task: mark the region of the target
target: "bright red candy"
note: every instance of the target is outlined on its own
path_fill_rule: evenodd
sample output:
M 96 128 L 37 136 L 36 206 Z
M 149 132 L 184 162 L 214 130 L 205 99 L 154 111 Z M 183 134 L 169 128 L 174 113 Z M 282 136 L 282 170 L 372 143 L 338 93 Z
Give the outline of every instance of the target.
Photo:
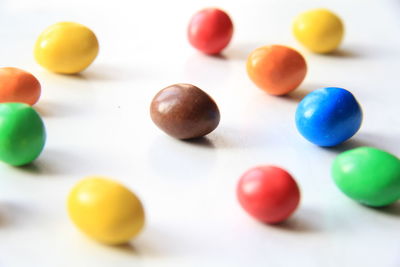
M 237 196 L 241 205 L 250 215 L 263 222 L 273 224 L 281 222 L 288 218 L 296 209 L 300 200 L 300 191 L 296 182 L 289 173 L 279 167 L 271 166 L 259 166 L 251 169 L 244 173 L 240 179 L 237 188 Z
M 189 25 L 188 30 L 188 34 L 189 42 L 196 48 L 204 53 L 209 54 L 217 54 L 221 52 L 229 43 L 232 37 L 233 33 L 233 24 L 229 16 L 223 11 L 219 9 L 215 8 L 208 8 L 200 11 L 195 14 L 192 18 Z

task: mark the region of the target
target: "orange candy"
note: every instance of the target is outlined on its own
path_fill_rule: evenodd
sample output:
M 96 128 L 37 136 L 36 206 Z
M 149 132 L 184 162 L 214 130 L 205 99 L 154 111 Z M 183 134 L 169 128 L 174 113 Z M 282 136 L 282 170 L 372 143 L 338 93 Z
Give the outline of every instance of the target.
M 41 86 L 38 80 L 31 74 L 23 70 L 17 68 L 9 67 L 0 68 L 0 103 L 9 102 L 20 102 L 25 103 L 31 105 L 35 104 L 38 100 L 40 96 L 41 92 Z
M 301 54 L 291 48 L 279 45 L 272 45 L 258 48 L 249 55 L 247 62 L 247 71 L 250 78 L 255 84 L 263 90 L 272 95 L 284 95 L 292 91 L 298 87 L 304 79 L 307 71 L 307 66 L 305 60 Z

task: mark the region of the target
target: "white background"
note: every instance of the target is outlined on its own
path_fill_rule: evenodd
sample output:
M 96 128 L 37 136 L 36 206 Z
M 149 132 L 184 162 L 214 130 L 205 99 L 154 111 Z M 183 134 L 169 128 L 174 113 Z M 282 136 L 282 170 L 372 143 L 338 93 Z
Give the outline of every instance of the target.
M 48 139 L 44 152 L 33 165 L 21 169 L 0 164 L 0 266 L 81 267 L 135 266 L 156 267 L 287 266 L 400 267 L 400 204 L 380 210 L 367 208 L 357 204 L 338 191 L 330 176 L 331 161 L 339 152 L 362 145 L 374 146 L 399 155 L 400 117 L 400 3 L 395 0 L 343 0 L 321 1 L 307 0 L 185 1 L 171 0 L 165 1 L 1 0 L 0 5 L 0 65 L 20 67 L 35 74 L 42 83 L 43 93 L 41 100 L 35 107 L 42 115 L 47 127 Z M 70 189 L 80 178 L 95 174 L 109 176 L 125 184 L 140 196 L 146 209 L 147 225 L 143 232 L 129 246 L 109 247 L 98 244 L 82 235 L 71 223 L 66 215 L 65 200 Z M 352 91 L 363 107 L 364 117 L 362 128 L 352 140 L 337 148 L 327 149 L 314 146 L 299 135 L 294 124 L 294 113 L 299 100 L 309 92 L 322 86 L 340 86 Z M 149 114 L 149 105 L 152 98 L 160 89 L 177 82 L 193 83 L 208 92 L 219 105 L 222 119 L 218 128 L 203 141 L 195 143 L 178 141 L 167 136 L 152 124 Z M 284 167 L 293 174 L 301 187 L 302 199 L 299 209 L 285 224 L 278 226 L 263 225 L 250 218 L 238 205 L 235 195 L 236 182 L 244 170 L 259 164 L 274 164 Z M 32 55 L 33 45 L 40 32 L 48 26 L 59 21 L 75 21 L 89 26 L 97 34 L 101 48 L 99 56 L 91 67 L 78 76 L 66 76 L 49 73 L 35 63 Z M 284 44 L 299 49 L 307 59 L 309 70 L 306 79 L 299 89 L 287 97 L 268 96 L 252 84 L 246 75 L 245 60 L 251 50 L 266 44 Z M 327 7 L 339 14 L 345 22 L 346 34 L 343 46 L 334 55 L 315 55 L 299 47 L 291 33 L 291 22 L 297 13 L 315 7 Z M 186 40 L 186 28 L 191 15 L 201 8 L 209 6 L 221 7 L 231 15 L 235 26 L 234 39 L 220 58 L 204 56 L 192 49 Z

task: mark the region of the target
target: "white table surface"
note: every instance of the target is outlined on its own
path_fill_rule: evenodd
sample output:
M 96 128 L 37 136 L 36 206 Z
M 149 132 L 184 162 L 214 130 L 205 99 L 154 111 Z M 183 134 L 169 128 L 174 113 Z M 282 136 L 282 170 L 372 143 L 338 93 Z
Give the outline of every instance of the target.
M 47 127 L 48 139 L 44 152 L 33 165 L 21 169 L 0 164 L 0 266 L 81 267 L 135 266 L 146 267 L 282 266 L 327 267 L 400 267 L 400 204 L 380 210 L 367 208 L 357 204 L 338 191 L 330 176 L 331 161 L 339 152 L 362 145 L 375 146 L 400 156 L 400 85 L 400 2 L 393 0 L 340 0 L 324 1 L 308 0 L 184 1 L 172 0 L 166 1 L 34 0 L 1 0 L 0 5 L 0 65 L 20 67 L 33 73 L 40 79 L 43 89 L 42 99 L 35 107 L 42 115 Z M 147 217 L 146 229 L 129 246 L 109 247 L 98 244 L 82 235 L 67 218 L 65 200 L 70 188 L 81 178 L 94 174 L 105 175 L 120 181 L 137 193 L 143 201 Z M 337 86 L 346 88 L 353 92 L 363 107 L 364 119 L 361 130 L 351 141 L 335 149 L 319 148 L 299 136 L 294 124 L 294 114 L 298 101 L 309 92 L 322 86 Z M 219 105 L 222 119 L 219 127 L 202 142 L 192 143 L 175 140 L 167 136 L 152 124 L 149 114 L 149 105 L 152 98 L 160 89 L 177 82 L 193 83 L 208 92 Z M 302 198 L 300 208 L 285 224 L 278 226 L 262 225 L 251 218 L 239 207 L 235 194 L 235 186 L 239 177 L 245 170 L 259 164 L 277 164 L 294 174 L 301 188 Z M 93 65 L 79 76 L 66 76 L 49 73 L 34 62 L 32 51 L 37 36 L 47 26 L 64 20 L 80 22 L 92 28 L 100 39 L 101 51 Z M 248 53 L 256 47 L 274 43 L 292 46 L 303 53 L 310 67 L 306 79 L 297 91 L 287 97 L 268 96 L 252 84 L 246 75 L 245 62 Z M 315 7 L 327 7 L 340 14 L 346 25 L 346 35 L 342 48 L 334 55 L 315 55 L 302 48 L 291 35 L 291 21 L 297 13 Z M 207 6 L 218 6 L 229 12 L 235 25 L 234 37 L 223 58 L 207 57 L 192 49 L 186 40 L 186 26 L 193 12 Z

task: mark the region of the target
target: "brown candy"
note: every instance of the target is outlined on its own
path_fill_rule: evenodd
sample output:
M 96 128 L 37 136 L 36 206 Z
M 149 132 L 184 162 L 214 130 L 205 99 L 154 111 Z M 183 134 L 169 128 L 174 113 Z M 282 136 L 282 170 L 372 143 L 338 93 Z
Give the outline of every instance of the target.
M 174 84 L 163 89 L 153 98 L 150 109 L 151 118 L 156 125 L 170 136 L 180 139 L 188 139 L 201 137 L 208 134 L 218 126 L 220 119 L 219 109 L 213 99 L 207 94 L 196 86 L 189 84 Z

